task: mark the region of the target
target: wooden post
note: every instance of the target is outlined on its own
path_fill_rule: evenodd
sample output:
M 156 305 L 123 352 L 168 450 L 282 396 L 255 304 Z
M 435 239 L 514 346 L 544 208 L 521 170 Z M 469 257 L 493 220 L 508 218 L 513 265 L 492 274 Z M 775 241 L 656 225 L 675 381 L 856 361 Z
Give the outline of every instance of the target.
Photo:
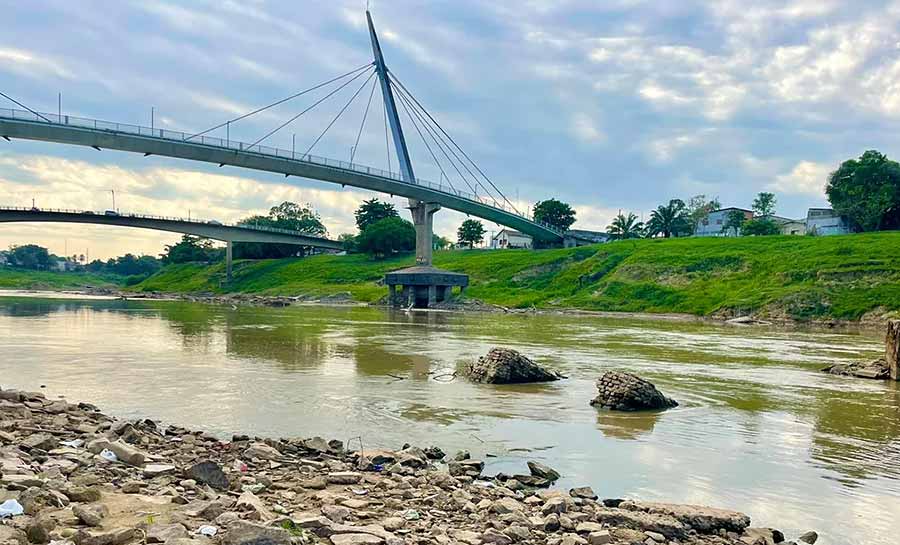
M 885 345 L 885 359 L 889 369 L 891 378 L 896 381 L 900 381 L 900 320 L 890 320 L 888 323 Z

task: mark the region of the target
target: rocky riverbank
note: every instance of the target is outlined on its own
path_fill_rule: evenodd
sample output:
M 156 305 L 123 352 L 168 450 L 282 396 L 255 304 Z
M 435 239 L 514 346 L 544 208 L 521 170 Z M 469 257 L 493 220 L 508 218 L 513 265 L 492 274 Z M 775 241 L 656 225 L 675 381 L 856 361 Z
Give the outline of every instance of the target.
M 461 453 L 447 458 L 439 448 L 355 451 L 338 441 L 319 438 L 269 439 L 235 436 L 226 441 L 206 434 L 147 420 L 128 422 L 106 416 L 90 404 L 49 399 L 38 393 L 0 389 L 0 517 L 0 545 L 114 545 L 162 543 L 168 545 L 275 545 L 330 544 L 440 545 L 523 544 L 577 545 L 682 543 L 760 545 L 784 541 L 778 530 L 749 528 L 750 520 L 745 514 L 720 509 L 616 499 L 600 500 L 589 486 L 563 491 L 525 485 L 546 486 L 558 477 L 555 471 L 539 463 L 529 463 L 529 475 L 482 475 L 484 464 Z M 811 533 L 803 537 L 808 544 L 815 540 Z

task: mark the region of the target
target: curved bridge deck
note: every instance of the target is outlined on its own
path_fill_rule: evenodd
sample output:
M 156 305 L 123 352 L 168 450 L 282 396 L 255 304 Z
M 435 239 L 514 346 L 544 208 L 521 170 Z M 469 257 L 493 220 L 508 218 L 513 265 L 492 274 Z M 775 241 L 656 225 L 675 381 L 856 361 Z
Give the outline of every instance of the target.
M 40 114 L 44 119 L 28 111 L 13 109 L 0 109 L 0 136 L 119 150 L 234 166 L 348 185 L 432 203 L 518 230 L 539 240 L 560 241 L 564 234 L 553 227 L 535 221 L 502 204 L 446 186 L 418 179 L 415 184 L 404 182 L 400 174 L 371 167 L 264 146 L 249 146 L 245 143 L 205 136 L 193 136 L 187 133 L 55 114 Z
M 53 209 L 38 209 L 7 207 L 0 207 L 0 223 L 21 222 L 55 222 L 110 225 L 149 229 L 194 235 L 226 242 L 278 243 L 341 250 L 343 245 L 338 241 L 308 235 L 295 231 L 239 225 L 228 225 L 213 221 L 132 214 L 108 214 L 101 212 Z

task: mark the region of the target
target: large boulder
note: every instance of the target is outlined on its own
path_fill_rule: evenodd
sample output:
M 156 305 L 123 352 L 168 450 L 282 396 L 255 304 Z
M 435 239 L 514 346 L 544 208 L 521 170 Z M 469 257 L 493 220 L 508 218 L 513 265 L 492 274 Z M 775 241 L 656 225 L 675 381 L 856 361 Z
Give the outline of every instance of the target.
M 630 373 L 614 371 L 610 371 L 601 376 L 597 382 L 598 394 L 590 403 L 593 405 L 608 409 L 626 411 L 649 410 L 658 410 L 670 408 L 679 405 L 676 401 L 664 395 L 650 382 Z
M 557 381 L 562 376 L 557 373 L 545 369 L 517 351 L 512 349 L 495 347 L 490 350 L 487 355 L 481 357 L 475 362 L 467 366 L 466 373 L 470 379 L 476 382 L 499 384 L 506 384 Z

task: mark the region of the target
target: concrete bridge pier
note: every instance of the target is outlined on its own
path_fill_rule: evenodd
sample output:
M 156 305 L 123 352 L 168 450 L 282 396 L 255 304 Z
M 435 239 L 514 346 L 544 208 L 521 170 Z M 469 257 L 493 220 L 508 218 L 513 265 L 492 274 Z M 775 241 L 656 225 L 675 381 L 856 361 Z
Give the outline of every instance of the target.
M 226 283 L 230 284 L 232 280 L 233 256 L 233 242 L 230 240 L 226 240 Z
M 431 266 L 432 262 L 433 244 L 433 215 L 442 207 L 438 204 L 411 199 L 409 201 L 409 208 L 411 212 L 416 233 L 416 266 Z

